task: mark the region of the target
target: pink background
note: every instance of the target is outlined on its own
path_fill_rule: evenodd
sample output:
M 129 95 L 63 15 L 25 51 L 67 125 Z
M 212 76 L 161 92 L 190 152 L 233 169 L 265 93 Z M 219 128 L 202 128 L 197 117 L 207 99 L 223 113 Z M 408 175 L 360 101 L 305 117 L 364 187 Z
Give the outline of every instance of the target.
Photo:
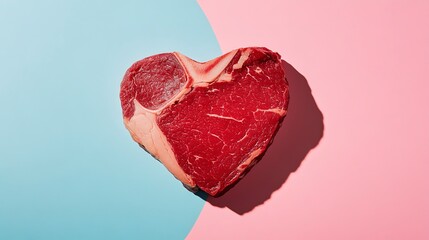
M 224 52 L 246 46 L 265 46 L 280 53 L 290 65 L 286 65 L 291 87 L 291 108 L 282 128 L 264 159 L 234 188 L 220 199 L 209 199 L 187 239 L 429 239 L 429 183 L 427 175 L 429 168 L 429 119 L 427 94 L 429 90 L 429 4 L 425 1 L 293 1 L 198 0 L 209 20 Z

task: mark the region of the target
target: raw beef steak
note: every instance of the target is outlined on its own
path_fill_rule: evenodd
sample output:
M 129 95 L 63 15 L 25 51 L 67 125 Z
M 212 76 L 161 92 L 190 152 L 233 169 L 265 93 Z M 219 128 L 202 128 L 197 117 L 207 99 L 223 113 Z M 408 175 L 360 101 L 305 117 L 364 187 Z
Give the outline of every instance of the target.
M 127 71 L 121 84 L 120 96 L 123 113 L 123 120 L 133 139 L 158 160 L 179 180 L 191 191 L 199 188 L 213 196 L 217 195 L 239 179 L 254 164 L 265 151 L 272 140 L 286 113 L 289 98 L 288 87 L 281 61 L 280 55 L 265 48 L 250 47 L 238 49 L 205 63 L 199 63 L 177 52 L 160 54 L 148 57 L 133 64 Z

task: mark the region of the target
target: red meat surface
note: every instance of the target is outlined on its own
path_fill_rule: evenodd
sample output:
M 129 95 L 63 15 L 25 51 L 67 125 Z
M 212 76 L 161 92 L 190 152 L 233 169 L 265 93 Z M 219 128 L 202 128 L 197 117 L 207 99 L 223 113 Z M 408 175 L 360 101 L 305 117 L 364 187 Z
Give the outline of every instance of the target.
M 120 94 L 124 122 L 133 139 L 167 167 L 167 169 L 189 189 L 200 189 L 215 197 L 245 174 L 266 150 L 272 140 L 286 113 L 289 99 L 288 87 L 280 55 L 265 48 L 254 47 L 237 49 L 208 62 L 199 63 L 179 53 L 166 53 L 148 57 L 133 64 L 126 73 L 122 82 Z

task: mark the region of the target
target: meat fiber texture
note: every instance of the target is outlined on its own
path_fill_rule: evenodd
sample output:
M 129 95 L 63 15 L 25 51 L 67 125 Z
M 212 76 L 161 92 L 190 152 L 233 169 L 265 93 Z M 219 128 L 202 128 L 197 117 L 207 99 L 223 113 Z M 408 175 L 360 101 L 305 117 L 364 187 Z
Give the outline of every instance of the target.
M 213 196 L 217 196 L 224 192 L 242 177 L 261 157 L 271 142 L 286 113 L 289 99 L 288 87 L 280 55 L 266 48 L 250 47 L 237 49 L 210 61 L 202 63 L 193 60 L 177 52 L 160 54 L 148 57 L 135 63 L 127 70 L 121 84 L 120 97 L 123 113 L 124 124 L 136 142 L 158 160 L 188 189 L 194 191 L 200 189 Z

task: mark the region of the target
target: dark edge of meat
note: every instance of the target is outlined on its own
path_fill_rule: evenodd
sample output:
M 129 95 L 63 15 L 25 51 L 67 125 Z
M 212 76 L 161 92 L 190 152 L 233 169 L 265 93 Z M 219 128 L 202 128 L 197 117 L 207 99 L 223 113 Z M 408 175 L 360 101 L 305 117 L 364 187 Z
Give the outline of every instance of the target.
M 139 143 L 138 144 L 139 146 L 149 154 L 156 160 L 161 163 L 159 159 L 158 159 L 151 153 L 145 148 L 145 146 Z

